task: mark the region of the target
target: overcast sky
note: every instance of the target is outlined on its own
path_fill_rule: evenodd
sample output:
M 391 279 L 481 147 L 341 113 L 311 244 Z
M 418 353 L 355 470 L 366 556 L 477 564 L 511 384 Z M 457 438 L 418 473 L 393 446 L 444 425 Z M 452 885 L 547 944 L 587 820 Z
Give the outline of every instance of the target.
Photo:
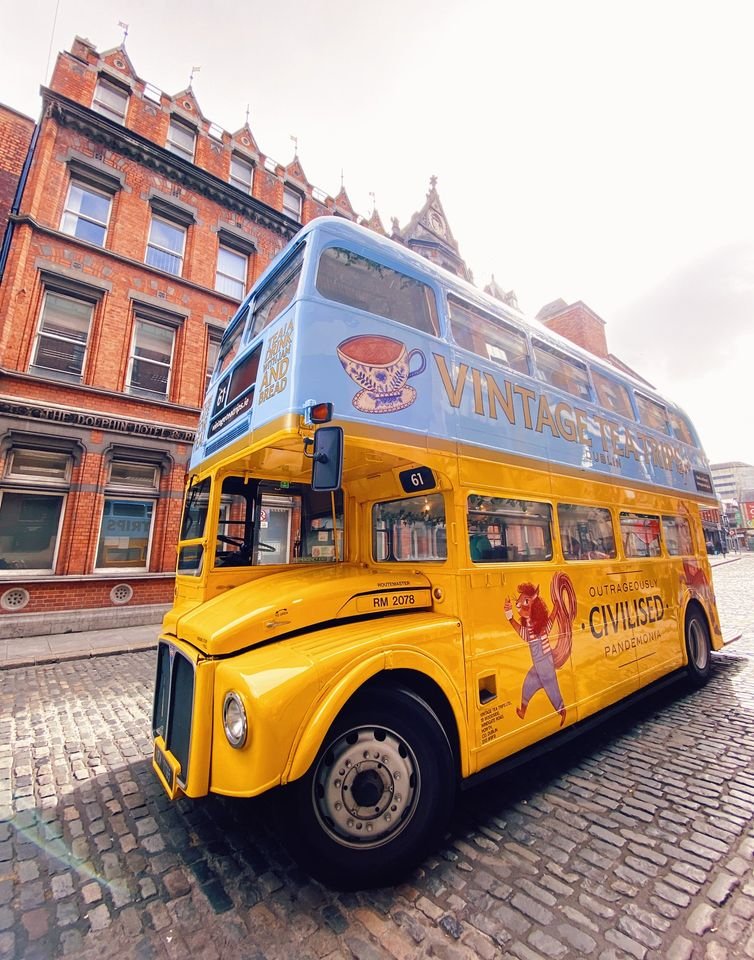
M 404 224 L 423 203 L 433 174 L 452 230 L 480 288 L 493 274 L 502 287 L 515 289 L 524 312 L 534 314 L 551 299 L 583 300 L 607 322 L 608 347 L 690 413 L 711 460 L 754 460 L 754 144 L 752 113 L 754 5 L 748 2 L 533 0 L 289 0 L 285 3 L 180 0 L 26 0 L 10 9 L 5 0 L 0 35 L 0 101 L 37 119 L 40 84 L 48 81 L 56 53 L 81 35 L 103 52 L 121 43 L 120 20 L 130 25 L 125 47 L 139 76 L 173 95 L 187 86 L 192 67 L 200 67 L 192 85 L 204 115 L 232 132 L 242 126 L 249 105 L 251 127 L 261 150 L 284 164 L 291 160 L 297 136 L 299 157 L 310 181 L 334 195 L 342 177 L 356 211 L 368 216 L 374 201 L 388 231 L 392 216 Z

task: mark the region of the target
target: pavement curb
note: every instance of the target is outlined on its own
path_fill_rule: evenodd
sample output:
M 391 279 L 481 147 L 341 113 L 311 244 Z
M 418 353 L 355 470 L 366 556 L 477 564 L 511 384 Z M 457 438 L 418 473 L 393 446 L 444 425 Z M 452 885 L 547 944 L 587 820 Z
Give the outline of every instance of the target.
M 36 657 L 19 658 L 0 662 L 0 671 L 60 663 L 140 652 L 157 648 L 157 641 L 152 641 L 142 644 L 135 644 L 114 648 L 85 650 L 66 653 L 41 655 Z

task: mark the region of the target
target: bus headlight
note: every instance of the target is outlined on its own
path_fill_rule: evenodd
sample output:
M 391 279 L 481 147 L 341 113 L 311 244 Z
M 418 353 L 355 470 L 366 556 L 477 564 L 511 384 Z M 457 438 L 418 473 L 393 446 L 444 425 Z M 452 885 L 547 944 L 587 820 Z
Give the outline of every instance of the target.
M 230 691 L 225 696 L 223 708 L 223 726 L 226 737 L 230 745 L 234 748 L 241 748 L 246 741 L 248 727 L 246 713 L 241 697 L 236 692 Z

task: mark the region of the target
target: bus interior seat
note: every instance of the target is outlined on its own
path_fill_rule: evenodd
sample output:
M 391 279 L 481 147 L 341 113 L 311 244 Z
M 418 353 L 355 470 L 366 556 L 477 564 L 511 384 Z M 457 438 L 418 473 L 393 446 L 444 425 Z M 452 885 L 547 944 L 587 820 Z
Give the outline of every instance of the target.
M 492 559 L 492 546 L 487 536 L 473 533 L 470 537 L 470 552 L 472 561 L 480 561 Z

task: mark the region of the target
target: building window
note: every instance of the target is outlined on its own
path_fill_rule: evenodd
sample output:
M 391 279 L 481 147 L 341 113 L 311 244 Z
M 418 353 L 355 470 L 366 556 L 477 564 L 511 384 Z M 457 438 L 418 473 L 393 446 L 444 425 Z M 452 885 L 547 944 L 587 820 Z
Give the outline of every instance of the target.
M 104 246 L 111 205 L 111 196 L 84 183 L 72 181 L 70 185 L 61 224 L 61 231 L 98 246 Z
M 105 497 L 96 561 L 96 569 L 147 569 L 148 564 L 154 506 L 154 500 L 139 500 L 116 497 Z
M 170 381 L 170 371 L 175 339 L 175 330 L 168 325 L 137 317 L 135 321 L 133 338 L 129 362 L 127 384 L 130 393 L 147 397 L 167 399 Z
M 11 480 L 17 480 L 26 481 L 30 479 L 43 483 L 68 482 L 70 478 L 71 457 L 64 453 L 22 448 L 11 450 L 6 467 L 6 477 Z
M 283 212 L 295 220 L 300 221 L 302 210 L 302 196 L 297 192 L 287 187 L 284 187 L 283 202 Z
M 186 235 L 186 228 L 163 218 L 153 215 L 151 224 L 146 256 L 146 263 L 159 269 L 177 276 L 182 274 Z
M 183 156 L 193 161 L 194 157 L 196 136 L 196 132 L 194 128 L 175 117 L 171 117 L 169 127 L 166 145 L 166 148 L 173 153 Z
M 218 359 L 221 342 L 221 335 L 217 334 L 209 333 L 208 340 L 205 385 L 205 394 L 209 387 L 212 376 Z
M 251 194 L 253 182 L 253 164 L 237 155 L 232 155 L 231 160 L 230 175 L 229 182 L 236 187 L 246 193 Z
M 153 523 L 160 471 L 156 464 L 127 459 L 114 459 L 109 463 L 108 482 L 105 493 L 95 566 L 99 570 L 107 569 L 148 570 Z
M 218 255 L 215 288 L 220 293 L 225 294 L 238 300 L 242 300 L 245 292 L 247 270 L 248 266 L 248 257 L 229 248 L 221 245 L 218 251 Z
M 129 96 L 127 92 L 118 85 L 100 76 L 97 83 L 92 104 L 92 109 L 101 114 L 119 123 L 123 124 L 125 120 Z
M 45 376 L 80 382 L 83 371 L 89 330 L 93 313 L 94 303 L 46 290 L 30 370 Z
M 0 574 L 20 570 L 53 572 L 65 500 L 65 490 L 55 491 L 55 487 L 61 487 L 69 481 L 72 462 L 71 455 L 62 452 L 41 450 L 30 448 L 18 448 L 11 451 L 6 463 L 5 480 L 8 486 L 0 491 Z M 17 489 L 21 483 L 49 488 L 40 490 Z
M 158 467 L 153 464 L 134 462 L 126 460 L 114 460 L 110 462 L 108 486 L 123 488 L 134 488 L 156 490 L 158 482 Z

